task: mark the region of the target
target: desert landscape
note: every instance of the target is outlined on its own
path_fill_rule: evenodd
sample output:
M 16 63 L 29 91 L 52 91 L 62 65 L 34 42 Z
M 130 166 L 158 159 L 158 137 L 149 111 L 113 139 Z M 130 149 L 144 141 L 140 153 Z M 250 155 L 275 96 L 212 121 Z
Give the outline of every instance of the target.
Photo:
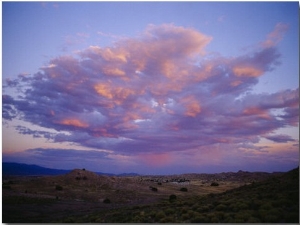
M 299 223 L 299 3 L 295 1 L 261 2 L 181 1 L 3 1 L 2 6 L 2 178 L 2 223 L 280 223 Z
M 293 170 L 286 173 L 247 172 L 243 171 L 213 174 L 188 174 L 161 176 L 150 175 L 146 176 L 137 175 L 133 176 L 112 176 L 100 175 L 84 169 L 75 169 L 66 174 L 46 176 L 3 176 L 2 192 L 3 222 L 8 223 L 60 222 L 64 223 L 73 222 L 85 223 L 90 222 L 100 223 L 115 222 L 188 222 L 260 222 L 299 223 L 299 168 Z

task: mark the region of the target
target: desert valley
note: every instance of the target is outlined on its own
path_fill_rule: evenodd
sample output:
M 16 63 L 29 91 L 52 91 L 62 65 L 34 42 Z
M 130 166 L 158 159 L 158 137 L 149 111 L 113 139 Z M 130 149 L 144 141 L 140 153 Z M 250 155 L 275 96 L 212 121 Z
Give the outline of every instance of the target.
M 27 1 L 2 1 L 2 9 L 2 171 L 2 223 L 220 223 L 299 223 L 299 3 L 295 1 L 240 1 Z
M 244 171 L 210 174 L 189 174 L 157 176 L 130 175 L 116 176 L 100 175 L 82 168 L 70 171 L 65 174 L 55 175 L 22 176 L 18 175 L 3 175 L 2 193 L 3 223 L 60 222 L 160 222 L 221 222 L 225 223 L 238 222 L 260 222 L 299 223 L 299 168 L 283 173 L 248 172 Z

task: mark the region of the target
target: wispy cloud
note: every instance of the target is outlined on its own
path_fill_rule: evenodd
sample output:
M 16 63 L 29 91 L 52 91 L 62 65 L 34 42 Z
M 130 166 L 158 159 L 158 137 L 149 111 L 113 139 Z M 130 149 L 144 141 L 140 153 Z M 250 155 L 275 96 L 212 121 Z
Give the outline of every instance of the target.
M 222 148 L 232 151 L 227 147 L 239 149 L 240 144 L 248 143 L 254 146 L 262 136 L 277 142 L 295 141 L 287 136 L 270 136 L 276 129 L 298 125 L 299 90 L 285 90 L 271 94 L 250 94 L 249 91 L 266 72 L 274 70 L 279 64 L 280 54 L 276 47 L 286 29 L 286 25 L 278 24 L 261 47 L 238 57 L 209 56 L 204 48 L 214 39 L 194 29 L 165 24 L 160 26 L 150 25 L 138 38 L 123 38 L 110 47 L 91 46 L 79 52 L 77 56 L 63 56 L 52 59 L 47 66 L 43 66 L 38 73 L 6 82 L 7 88 L 17 89 L 21 91 L 18 97 L 3 94 L 3 118 L 10 120 L 18 118 L 43 127 L 55 129 L 58 133 L 49 135 L 19 127 L 19 132 L 36 136 L 46 136 L 55 142 L 71 142 L 87 147 L 112 150 L 116 155 L 130 156 L 137 155 L 143 156 L 145 162 L 156 161 L 155 166 L 161 163 L 155 159 L 161 157 L 170 162 L 174 160 L 175 152 L 190 151 L 205 155 L 205 149 L 212 149 L 216 153 Z M 282 115 L 275 114 L 273 109 L 282 109 Z M 78 34 L 78 38 L 88 38 L 85 34 Z
M 222 23 L 223 22 L 224 22 L 226 18 L 227 17 L 223 15 L 218 17 L 218 22 Z
M 49 4 L 49 2 L 41 2 L 40 5 L 44 8 L 48 8 Z M 52 7 L 57 9 L 58 7 L 59 9 L 59 4 L 56 3 L 51 5 Z
M 64 43 L 62 47 L 63 52 L 64 51 L 67 51 L 70 47 L 82 44 L 85 44 L 90 37 L 90 35 L 89 33 L 79 32 L 78 33 L 70 35 L 66 35 L 64 38 Z
M 266 40 L 262 43 L 263 47 L 269 47 L 276 46 L 282 39 L 284 35 L 288 30 L 289 29 L 289 25 L 284 23 L 277 23 L 273 31 L 268 34 Z
M 293 142 L 296 140 L 290 137 L 291 136 L 280 134 L 282 135 L 273 135 L 265 136 L 265 138 L 275 142 L 282 143 Z

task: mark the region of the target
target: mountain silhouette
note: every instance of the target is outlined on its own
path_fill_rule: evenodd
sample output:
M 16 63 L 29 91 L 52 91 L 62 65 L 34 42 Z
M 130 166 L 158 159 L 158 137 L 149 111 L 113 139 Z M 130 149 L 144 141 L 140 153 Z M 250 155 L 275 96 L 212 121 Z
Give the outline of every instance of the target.
M 19 163 L 9 162 L 3 162 L 2 165 L 2 175 L 5 176 L 15 175 L 20 176 L 31 176 L 52 175 L 61 175 L 66 174 L 71 172 L 72 170 L 55 169 L 47 168 L 36 165 L 31 165 Z M 140 174 L 132 173 L 124 173 L 116 175 L 116 174 L 109 173 L 95 172 L 95 173 L 99 175 L 116 176 L 136 176 Z

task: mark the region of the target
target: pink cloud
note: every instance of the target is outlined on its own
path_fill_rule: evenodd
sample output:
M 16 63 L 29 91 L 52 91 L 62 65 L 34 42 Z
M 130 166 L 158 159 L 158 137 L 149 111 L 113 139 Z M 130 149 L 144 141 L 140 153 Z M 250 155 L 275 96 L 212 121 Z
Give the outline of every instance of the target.
M 93 46 L 78 52 L 77 56 L 65 56 L 54 58 L 36 74 L 19 77 L 14 80 L 7 81 L 7 88 L 18 90 L 19 98 L 3 94 L 3 118 L 9 120 L 16 118 L 47 128 L 54 129 L 56 133 L 47 134 L 21 129 L 19 133 L 44 136 L 45 135 L 55 142 L 71 142 L 86 147 L 109 150 L 118 155 L 132 156 L 139 154 L 148 165 L 158 166 L 175 161 L 174 153 L 192 152 L 196 159 L 212 158 L 216 164 L 225 159 L 230 161 L 229 156 L 232 150 L 239 160 L 248 148 L 247 154 L 263 150 L 252 146 L 262 137 L 269 137 L 269 139 L 287 141 L 288 137 L 275 137 L 270 134 L 280 128 L 299 125 L 299 90 L 285 90 L 271 94 L 253 94 L 248 91 L 259 82 L 259 77 L 277 68 L 280 55 L 275 44 L 285 30 L 284 25 L 278 25 L 268 38 L 273 41 L 274 45 L 262 47 L 236 57 L 206 56 L 205 47 L 214 39 L 194 29 L 165 24 L 160 26 L 150 25 L 137 38 L 123 38 L 116 42 L 114 46 L 106 47 Z M 281 110 L 276 115 L 273 110 Z M 186 156 L 186 160 L 194 158 Z M 227 153 L 219 149 L 226 149 Z
M 82 128 L 86 128 L 90 126 L 86 123 L 79 120 L 79 119 L 68 118 L 57 122 L 59 124 L 70 126 L 71 126 Z
M 149 166 L 153 167 L 157 167 L 166 166 L 172 162 L 172 156 L 168 153 L 157 153 L 155 154 L 151 153 L 149 154 L 140 154 L 138 157 L 138 159 Z
M 251 108 L 246 108 L 243 112 L 243 114 L 248 116 L 255 115 L 261 118 L 266 119 L 271 119 L 270 115 L 269 115 L 268 111 L 260 109 L 261 108 L 255 107 L 249 107 Z
M 278 44 L 282 39 L 284 35 L 288 30 L 290 25 L 282 23 L 277 23 L 273 31 L 268 34 L 266 39 L 262 44 L 263 47 L 267 48 L 272 47 Z
M 250 67 L 237 66 L 233 68 L 233 71 L 235 75 L 240 77 L 242 76 L 257 77 L 263 74 L 263 71 L 259 70 L 261 69 L 257 69 L 252 67 Z
M 194 96 L 186 96 L 179 101 L 182 102 L 186 109 L 184 115 L 194 117 L 201 112 L 201 107 L 199 103 Z

